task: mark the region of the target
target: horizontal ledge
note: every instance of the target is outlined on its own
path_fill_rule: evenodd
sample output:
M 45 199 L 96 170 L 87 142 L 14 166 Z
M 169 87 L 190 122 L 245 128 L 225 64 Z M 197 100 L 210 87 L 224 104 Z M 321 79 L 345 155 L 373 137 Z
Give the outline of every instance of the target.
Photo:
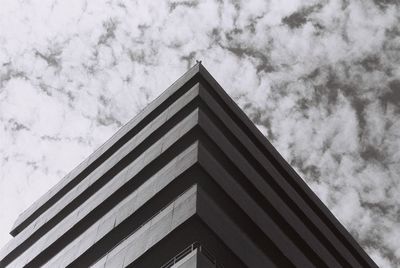
M 154 144 L 143 154 L 114 177 L 93 196 L 91 196 L 71 214 L 69 214 L 53 228 L 49 230 L 43 230 L 43 232 L 57 233 L 58 236 L 64 235 L 55 229 L 62 225 L 67 222 L 69 226 L 73 226 L 77 222 L 88 214 L 93 209 L 105 199 L 115 195 L 118 190 L 123 191 L 122 187 L 131 177 L 134 173 L 139 174 L 143 170 L 152 173 L 157 171 L 156 167 L 161 168 L 157 163 L 161 161 L 165 161 L 174 155 L 178 154 L 185 149 L 196 140 L 196 135 L 189 135 L 191 131 L 195 131 L 194 127 L 197 125 L 197 111 L 194 111 L 184 120 L 172 129 L 161 139 Z M 21 252 L 19 248 L 19 254 L 15 247 L 13 255 L 4 251 L 0 265 L 3 263 L 9 263 L 11 260 L 16 258 Z M 32 243 L 41 243 L 40 240 L 45 240 L 46 238 L 42 237 L 37 242 L 33 241 L 27 244 L 27 251 L 21 253 L 26 256 L 30 255 L 32 259 L 33 256 L 29 247 Z M 39 253 L 39 248 L 36 248 L 35 252 Z M 160 161 L 154 162 L 154 159 L 160 159 Z M 51 241 L 47 239 L 47 245 Z M 24 258 L 22 255 L 17 258 Z M 168 150 L 168 154 L 164 153 Z M 53 241 L 56 237 L 52 237 Z M 43 248 L 44 244 L 40 247 Z
M 12 228 L 10 234 L 15 236 L 25 228 L 34 219 L 41 215 L 44 211 L 58 200 L 76 184 L 75 180 L 79 181 L 85 177 L 117 150 L 125 143 L 125 139 L 133 136 L 148 123 L 148 121 L 155 117 L 177 99 L 182 95 L 196 83 L 196 77 L 199 73 L 199 64 L 197 64 L 188 71 L 168 88 L 164 92 L 141 111 L 140 113 L 127 123 L 86 159 L 75 168 L 54 186 L 50 190 L 27 209 L 19 215 Z

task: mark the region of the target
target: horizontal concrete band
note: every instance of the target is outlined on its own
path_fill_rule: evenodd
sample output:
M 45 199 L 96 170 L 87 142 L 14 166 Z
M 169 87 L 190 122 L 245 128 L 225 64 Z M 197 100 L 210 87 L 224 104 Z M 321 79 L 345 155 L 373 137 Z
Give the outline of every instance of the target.
M 242 268 L 247 267 L 230 248 L 228 248 L 213 230 L 196 215 L 195 215 L 170 233 L 162 239 L 138 258 L 127 266 L 128 268 L 143 267 L 157 267 L 162 268 L 164 264 L 169 261 L 180 252 L 189 245 L 193 244 L 193 241 L 200 244 L 202 247 L 207 249 L 208 256 L 212 255 L 211 259 L 217 258 L 219 266 L 217 268 L 229 267 L 230 268 Z M 224 267 L 220 267 L 222 263 Z
M 274 208 L 279 208 L 278 212 L 292 227 L 292 229 L 299 233 L 303 240 L 308 242 L 312 248 L 316 249 L 316 257 L 309 256 L 313 259 L 326 256 L 328 263 L 337 264 L 331 254 L 334 254 L 336 258 L 341 258 L 343 266 L 361 267 L 349 251 L 342 243 L 332 232 L 308 206 L 302 198 L 286 181 L 282 176 L 271 164 L 254 144 L 251 140 L 214 101 L 207 91 L 200 87 L 200 94 L 207 106 L 203 111 L 210 115 L 209 118 L 219 118 L 213 122 L 199 120 L 204 123 L 201 129 L 206 129 L 210 131 L 210 136 L 213 133 L 219 133 L 219 137 L 215 143 L 219 145 L 226 143 L 228 139 L 236 147 L 235 152 L 229 152 L 230 159 L 239 167 L 248 162 L 246 169 L 242 169 L 245 174 L 251 174 L 249 177 L 253 179 L 253 184 Z M 332 253 L 323 253 L 325 247 L 329 248 Z M 249 165 L 258 172 L 250 172 Z M 315 230 L 319 230 L 317 239 L 314 234 Z M 310 221 L 303 223 L 306 220 Z
M 181 224 L 193 216 L 197 213 L 198 191 L 195 186 L 179 197 L 170 205 L 165 208 L 147 223 L 140 228 L 97 262 L 93 267 L 100 267 L 104 266 L 115 267 L 123 267 L 142 255 L 146 251 Z M 135 250 L 128 251 L 127 249 L 135 245 Z M 129 262 L 124 265 L 124 261 Z M 125 256 L 129 253 L 129 257 Z
M 256 141 L 247 128 L 240 127 L 242 121 L 238 121 L 236 116 L 232 112 L 232 107 L 227 107 L 224 102 L 217 102 L 218 97 L 214 95 L 220 91 L 209 89 L 207 83 L 201 81 L 200 94 L 201 98 L 206 105 L 204 110 L 211 110 L 219 119 L 217 123 L 218 126 L 225 124 L 225 127 L 229 130 L 224 132 L 227 137 L 233 133 L 235 137 L 232 143 L 237 144 L 242 143 L 246 150 L 246 158 L 252 159 L 251 163 L 255 169 L 259 170 L 265 169 L 261 173 L 271 186 L 273 190 L 285 200 L 298 217 L 305 221 L 309 228 L 318 232 L 316 234 L 330 251 L 335 255 L 344 266 L 353 265 L 353 267 L 361 267 L 367 264 L 357 249 L 350 245 L 355 242 L 351 236 L 349 240 L 342 236 L 340 231 L 335 228 L 330 221 L 325 219 L 314 209 L 310 206 L 303 194 L 299 193 L 288 180 L 270 160 L 259 146 L 256 146 Z M 317 200 L 321 206 L 330 213 L 318 198 Z M 371 261 L 364 251 L 361 252 L 369 259 L 367 261 Z M 349 237 L 348 232 L 342 228 Z
M 200 172 L 198 165 L 190 167 L 189 161 L 186 170 L 172 166 L 165 172 L 158 174 L 148 180 L 126 199 L 131 201 L 120 204 L 104 217 L 97 223 L 98 229 L 92 226 L 63 250 L 54 258 L 44 265 L 47 267 L 87 267 L 99 257 L 99 250 L 101 251 L 115 247 L 120 241 L 126 239 L 120 234 L 128 236 L 137 225 L 136 219 L 140 220 L 149 219 L 149 215 L 154 215 L 151 213 L 147 213 L 148 207 L 152 212 L 157 211 L 158 207 L 163 206 L 193 184 L 198 184 L 212 193 L 212 196 L 217 196 L 220 200 L 224 194 L 221 190 L 217 191 L 218 186 L 213 183 L 204 172 Z M 244 218 L 245 216 L 238 214 L 233 218 Z M 124 230 L 124 226 L 129 226 L 131 230 Z M 134 202 L 137 197 L 142 197 L 139 201 Z M 192 158 L 184 154 L 184 158 Z M 107 235 L 106 230 L 112 230 Z M 150 199 L 143 200 L 143 196 Z M 176 160 L 182 162 L 182 158 Z M 138 208 L 142 202 L 144 205 Z M 157 202 L 162 199 L 164 202 Z M 69 262 L 64 262 L 66 258 Z M 115 217 L 115 221 L 111 220 Z M 96 237 L 93 242 L 94 235 Z
M 196 76 L 199 72 L 199 65 L 195 65 L 191 69 L 175 82 L 157 98 L 147 106 L 141 112 L 125 125 L 105 143 L 67 175 L 63 179 L 19 216 L 14 225 L 11 234 L 16 235 L 49 207 L 53 204 L 67 192 L 76 185 L 76 181 L 79 181 L 85 177 L 117 150 L 124 144 L 126 139 L 128 140 L 144 127 L 150 121 L 154 118 L 189 89 L 196 83 Z
M 153 189 L 155 188 L 151 188 L 149 188 L 154 190 L 152 191 L 157 191 L 157 188 Z M 164 180 L 166 180 L 165 176 L 164 178 L 162 178 L 164 183 L 165 183 Z M 119 212 L 121 212 L 125 211 L 125 209 L 123 209 Z M 182 161 L 182 159 L 178 160 L 181 161 Z M 124 213 L 121 214 L 126 215 Z M 54 265 L 50 265 L 50 267 L 52 266 Z M 145 193 L 142 194 L 145 195 Z M 81 246 L 80 243 L 79 246 Z M 61 258 L 64 259 L 66 258 Z M 222 179 L 221 177 L 220 179 Z M 73 246 L 72 248 L 74 248 Z
M 240 203 L 243 208 L 255 210 L 255 213 L 250 213 L 251 216 L 257 215 L 259 219 L 258 223 L 262 222 L 261 227 L 264 227 L 266 232 L 276 232 L 276 228 L 272 229 L 266 224 L 263 222 L 270 220 L 269 218 L 260 214 L 265 214 L 259 206 L 253 202 L 251 202 L 251 197 L 245 193 L 241 187 L 232 187 L 233 184 L 237 185 L 234 179 L 227 175 L 227 171 L 218 171 L 222 168 L 216 164 L 215 160 L 207 154 L 202 158 L 209 159 L 209 168 L 208 173 L 212 173 L 213 170 L 216 170 L 218 176 L 213 178 L 217 183 L 221 189 L 227 190 L 227 193 L 233 201 Z M 131 194 L 134 196 L 149 196 L 146 189 L 152 189 L 153 194 L 164 191 L 161 187 L 166 187 L 167 184 L 174 184 L 169 188 L 179 192 L 192 183 L 202 184 L 204 188 L 209 188 L 210 182 L 207 182 L 207 174 L 200 175 L 191 173 L 180 179 L 175 178 L 168 173 L 167 175 L 163 174 L 154 177 L 150 179 L 142 186 L 137 190 L 138 194 Z M 87 251 L 94 243 L 101 243 L 96 233 L 96 226 L 92 226 L 79 237 L 79 239 L 75 240 L 56 256 L 56 257 L 45 265 L 49 267 L 58 267 L 57 263 L 66 259 L 71 259 L 70 256 L 82 256 L 83 252 Z M 113 211 L 116 217 L 122 219 L 126 216 L 126 212 L 132 211 L 132 205 L 128 202 L 122 206 L 120 203 Z M 259 243 L 259 248 L 268 248 L 267 240 L 261 232 L 256 235 L 253 235 L 253 241 L 258 239 L 264 242 Z M 73 267 L 86 267 L 90 263 L 80 262 L 75 260 L 71 263 L 67 263 Z M 114 222 L 103 217 L 96 225 L 101 226 L 108 225 L 107 222 Z M 286 249 L 290 249 L 287 244 L 292 242 L 284 237 L 279 237 L 286 245 Z M 99 245 L 97 249 L 93 249 L 91 253 L 96 254 L 99 249 L 102 250 L 105 245 Z M 249 226 L 253 224 L 242 224 L 243 228 L 253 230 L 256 228 Z M 242 213 L 243 215 L 238 214 L 233 218 L 242 219 L 248 217 Z M 212 196 L 216 196 L 221 197 L 223 193 L 214 191 Z M 117 229 L 121 227 L 114 225 L 114 231 L 120 235 L 121 231 Z M 88 241 L 92 241 L 95 234 L 96 238 L 94 242 L 86 242 Z M 109 237 L 108 242 L 111 238 L 119 241 L 118 238 Z M 198 148 L 202 148 L 201 142 Z M 271 254 L 272 249 L 267 251 Z M 293 259 L 295 263 L 299 261 Z M 229 185 L 229 187 L 220 187 Z M 118 223 L 123 220 L 117 220 Z M 219 187 L 217 186 L 213 186 L 212 188 Z M 242 196 L 246 194 L 246 198 Z M 112 218 L 114 216 L 108 216 Z M 312 265 L 308 265 L 310 268 Z M 132 198 L 133 201 L 135 197 Z
M 211 126 L 206 124 L 203 127 L 203 128 L 211 131 L 215 129 L 219 129 L 215 126 Z M 217 140 L 217 144 L 225 142 L 222 136 L 220 134 L 220 139 L 219 143 Z M 271 193 L 271 190 L 267 191 L 263 191 L 261 192 L 267 193 Z M 223 112 L 219 111 L 218 115 L 223 115 Z M 228 118 L 224 118 L 225 120 L 229 122 Z M 241 162 L 245 163 L 243 161 L 239 161 L 239 167 Z M 263 187 L 260 188 L 265 190 L 265 186 Z M 258 175 L 256 176 L 252 176 L 257 178 L 257 176 L 259 177 L 259 175 Z M 289 215 L 289 217 L 293 217 L 293 215 Z M 257 187 L 260 187 L 260 184 L 258 184 Z M 272 192 L 272 196 L 274 193 L 275 192 Z M 209 101 L 209 106 L 211 106 Z M 279 206 L 280 207 L 282 206 L 282 204 Z M 335 263 L 334 261 L 331 263 Z M 231 154 L 230 152 L 229 155 Z M 278 198 L 277 200 L 279 200 Z M 283 203 L 283 207 L 284 205 Z M 309 233 L 308 235 L 310 235 Z M 322 255 L 324 255 L 323 253 Z M 254 174 L 254 171 L 253 172 Z M 259 180 L 260 182 L 260 179 Z M 289 211 L 290 213 L 290 210 Z M 317 248 L 318 250 L 318 247 Z
M 45 264 L 45 267 L 50 267 L 67 266 L 74 262 L 81 267 L 87 266 L 91 263 L 84 263 L 86 260 L 78 261 L 76 260 L 97 243 L 102 244 L 101 240 L 112 231 L 118 232 L 117 237 L 122 233 L 120 224 L 129 225 L 129 230 L 123 232 L 133 232 L 138 224 L 142 224 L 150 219 L 152 215 L 163 207 L 168 200 L 175 198 L 180 194 L 179 190 L 166 194 L 159 194 L 167 185 L 177 178 L 188 172 L 197 162 L 198 152 L 197 144 L 194 144 L 177 157 L 144 183 L 130 195 L 116 206 L 76 239 Z M 153 199 L 157 199 L 156 194 L 162 202 L 153 202 Z M 120 238 L 113 238 L 118 241 Z M 95 255 L 99 254 L 97 251 Z M 128 219 L 129 222 L 125 223 Z
M 284 178 L 304 200 L 310 209 L 312 209 L 336 237 L 353 255 L 363 267 L 377 267 L 377 266 L 350 234 L 341 224 L 331 212 L 319 199 L 295 171 L 255 126 L 246 115 L 228 95 L 217 82 L 202 65 L 199 66 L 200 78 L 200 83 L 204 85 L 206 84 L 213 89 L 211 93 L 215 93 L 215 98 L 218 99 L 221 106 L 225 106 L 225 110 L 232 114 L 231 118 L 236 118 L 235 120 L 247 134 L 264 155 L 281 174 Z
M 283 251 L 288 249 L 288 244 L 287 239 L 284 239 L 283 241 L 282 239 Z M 251 209 L 253 207 L 257 207 L 257 204 L 254 204 L 251 201 L 246 203 L 251 204 L 252 204 L 249 208 L 248 206 L 247 209 Z M 279 233 L 280 231 L 275 226 L 273 233 L 277 232 Z M 277 242 L 279 245 L 279 241 L 281 241 L 281 237 L 277 238 L 279 239 L 274 239 L 276 240 L 275 243 Z M 259 214 L 258 215 L 263 213 L 261 209 L 261 212 L 259 207 L 258 209 L 259 211 L 255 215 Z M 222 176 L 223 178 L 227 178 L 229 175 L 224 174 L 226 175 Z M 228 187 L 225 186 L 225 188 L 229 188 L 229 185 L 233 183 L 228 183 Z M 211 168 L 211 170 L 215 170 L 215 166 L 214 168 Z M 261 223 L 265 221 L 265 219 L 261 221 Z M 206 157 L 211 159 L 213 158 L 211 157 Z M 241 196 L 241 194 L 239 194 L 236 196 Z M 308 267 L 311 267 L 311 265 L 308 265 Z M 240 186 L 238 189 L 240 190 Z M 297 258 L 293 258 L 294 260 Z M 271 228 L 266 227 L 269 229 Z M 290 245 L 290 240 L 289 243 Z M 221 177 L 220 175 L 219 177 Z M 226 174 L 226 171 L 225 172 Z M 251 175 L 251 172 L 250 173 Z M 225 180 L 226 182 L 226 179 Z
M 229 216 L 224 213 L 228 210 L 218 207 L 227 203 L 217 205 L 213 199 L 197 185 L 196 190 L 196 198 L 191 198 L 197 203 L 194 205 L 184 201 L 180 207 L 189 207 L 190 215 L 186 215 L 182 212 L 176 218 L 181 219 L 181 224 L 194 215 L 198 216 L 226 245 L 237 256 L 245 263 L 247 267 L 276 267 L 262 251 L 257 247 L 254 244 Z M 93 267 L 125 267 L 129 265 L 173 231 L 171 227 L 172 218 L 164 218 L 163 221 L 159 220 L 158 229 L 147 233 L 145 237 L 137 238 L 143 233 L 140 229 L 134 233 L 113 249 L 96 263 Z M 152 228 L 145 225 L 141 228 L 148 230 Z M 193 228 L 194 233 L 198 231 L 197 228 Z M 247 248 L 244 251 L 242 247 Z M 155 220 L 150 221 L 155 223 Z M 193 212 L 193 205 L 195 210 Z
M 17 249 L 21 244 L 30 242 L 26 240 L 31 239 L 31 245 L 34 241 L 33 234 L 38 233 L 35 237 L 40 237 L 75 209 L 83 202 L 103 186 L 132 161 L 134 161 L 142 153 L 153 144 L 166 132 L 170 130 L 192 111 L 197 107 L 194 102 L 198 93 L 198 85 L 193 87 L 164 112 L 157 117 L 146 127 L 129 141 L 102 165 L 83 180 L 74 188 L 65 195 L 55 204 L 46 211 L 41 217 L 34 221 L 3 248 L 0 254 L 0 259 Z
M 359 247 L 344 229 L 298 176 L 258 131 L 243 113 L 201 66 L 198 71 L 201 75 L 199 76 L 200 82 L 204 87 L 200 91 L 201 98 L 206 105 L 201 110 L 209 110 L 216 115 L 208 117 L 217 117 L 228 131 L 222 130 L 223 134 L 231 137 L 230 141 L 245 158 L 251 159 L 250 164 L 257 174 L 267 180 L 273 192 L 277 193 L 282 198 L 288 201 L 289 210 L 284 210 L 279 215 L 293 226 L 297 226 L 290 219 L 300 218 L 305 227 L 294 231 L 301 237 L 306 240 L 310 248 L 315 248 L 318 253 L 318 242 L 323 244 L 321 257 L 327 260 L 333 256 L 340 259 L 341 263 L 349 262 L 354 267 L 368 266 L 375 267 L 373 263 Z M 310 240 L 305 239 L 316 235 L 307 233 L 309 228 L 315 228 L 317 237 Z M 258 180 L 251 182 L 258 187 L 264 184 Z M 265 194 L 266 185 L 261 192 Z M 220 124 L 215 124 L 220 128 Z
M 192 144 L 195 140 L 195 135 L 187 135 L 197 124 L 197 115 L 198 111 L 193 111 L 186 119 L 182 121 L 154 144 L 134 161 L 109 181 L 105 186 L 98 190 L 96 194 L 91 196 L 72 213 L 68 215 L 45 235 L 36 241 L 33 246 L 24 251 L 18 258 L 22 263 L 27 263 L 33 259 L 36 255 L 40 253 L 44 254 L 43 250 L 52 243 L 65 234 L 65 232 L 74 226 L 79 222 L 85 219 L 89 219 L 94 222 L 98 216 L 95 216 L 97 207 L 106 201 L 110 204 L 114 202 L 112 197 L 119 199 L 125 194 L 124 190 L 131 178 L 139 175 L 144 172 L 150 174 L 155 172 L 162 167 L 164 162 L 168 161 L 174 154 L 179 154 L 182 149 L 186 148 L 184 144 Z M 141 181 L 146 180 L 148 175 L 142 175 Z M 171 152 L 164 157 L 164 153 L 170 149 Z M 173 146 L 178 140 L 182 141 L 178 145 Z M 183 143 L 181 138 L 186 134 L 184 141 Z M 0 263 L 1 264 L 5 263 L 6 257 Z M 182 146 L 179 148 L 172 149 L 169 147 L 175 147 Z M 161 159 L 157 162 L 154 162 L 155 159 Z M 108 211 L 102 210 L 104 213 Z M 31 253 L 36 252 L 36 254 Z
M 72 223 L 68 221 L 68 218 L 66 221 L 68 223 Z M 31 254 L 27 253 L 27 255 L 33 255 Z M 67 229 L 67 227 L 66 227 L 63 229 Z M 59 233 L 62 233 L 60 230 Z M 83 214 L 82 214 L 80 215 L 85 215 Z M 88 200 L 90 201 L 92 200 Z M 93 202 L 89 202 L 91 203 Z M 43 245 L 42 246 L 43 248 Z

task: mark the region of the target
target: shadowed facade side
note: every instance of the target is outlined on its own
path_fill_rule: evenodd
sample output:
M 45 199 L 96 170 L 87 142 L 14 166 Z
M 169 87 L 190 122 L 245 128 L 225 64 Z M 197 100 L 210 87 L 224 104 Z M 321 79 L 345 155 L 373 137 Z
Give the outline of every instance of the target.
M 298 175 L 274 148 L 199 62 L 97 150 L 29 208 L 19 216 L 10 233 L 15 237 L 0 251 L 0 267 L 187 267 L 378 267 Z

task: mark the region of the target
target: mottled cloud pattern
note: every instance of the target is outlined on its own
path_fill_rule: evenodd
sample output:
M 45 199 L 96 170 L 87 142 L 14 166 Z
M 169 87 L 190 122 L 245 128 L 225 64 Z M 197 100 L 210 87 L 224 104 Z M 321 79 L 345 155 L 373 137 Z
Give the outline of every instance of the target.
M 46 0 L 28 1 L 0 0 L 0 246 L 9 239 L 8 232 L 19 214 L 108 138 L 122 125 L 134 116 L 199 59 L 243 109 L 373 258 L 382 267 L 398 267 L 400 262 L 400 3 L 395 0 L 323 0 L 181 1 L 64 1 Z

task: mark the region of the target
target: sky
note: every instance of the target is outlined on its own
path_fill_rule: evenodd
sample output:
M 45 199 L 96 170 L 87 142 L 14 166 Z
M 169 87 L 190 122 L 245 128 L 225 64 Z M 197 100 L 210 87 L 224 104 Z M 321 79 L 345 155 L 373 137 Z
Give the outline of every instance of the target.
M 0 0 L 0 248 L 12 237 L 7 235 L 18 215 L 88 156 L 122 126 L 199 60 L 243 110 L 380 267 L 400 267 L 400 3 L 396 0 L 232 0 L 164 1 L 36 0 Z

